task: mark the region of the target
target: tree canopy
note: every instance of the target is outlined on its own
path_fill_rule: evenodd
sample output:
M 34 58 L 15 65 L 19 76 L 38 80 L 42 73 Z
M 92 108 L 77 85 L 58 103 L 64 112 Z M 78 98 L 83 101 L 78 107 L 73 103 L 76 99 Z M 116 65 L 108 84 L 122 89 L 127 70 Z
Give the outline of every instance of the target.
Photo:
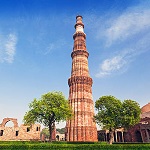
M 57 131 L 61 134 L 65 134 L 65 128 L 60 128 L 62 129 L 58 128 L 55 130 Z
M 49 133 L 49 129 L 47 128 L 43 128 L 41 132 L 40 133 L 40 137 L 43 133 L 45 137 L 47 139 L 49 139 L 50 134 Z
M 113 132 L 115 129 L 122 128 L 127 129 L 132 126 L 136 124 L 140 121 L 140 114 L 141 112 L 139 104 L 135 101 L 131 100 L 124 100 L 123 102 L 113 96 L 102 96 L 95 102 L 95 106 L 98 112 L 95 117 L 96 120 L 99 125 L 103 125 L 104 128 L 109 130 L 110 132 L 110 143 L 112 143 L 113 137 Z
M 64 121 L 67 119 L 71 118 L 72 114 L 71 108 L 69 106 L 68 101 L 67 101 L 62 93 L 63 92 L 50 92 L 43 95 L 42 95 L 40 99 L 36 99 L 36 97 L 29 105 L 29 111 L 27 111 L 24 117 L 24 123 L 26 124 L 30 124 L 30 125 L 36 122 L 40 123 L 47 127 L 48 127 L 50 136 L 50 140 L 51 142 L 51 138 L 53 127 L 55 123 L 55 122 Z

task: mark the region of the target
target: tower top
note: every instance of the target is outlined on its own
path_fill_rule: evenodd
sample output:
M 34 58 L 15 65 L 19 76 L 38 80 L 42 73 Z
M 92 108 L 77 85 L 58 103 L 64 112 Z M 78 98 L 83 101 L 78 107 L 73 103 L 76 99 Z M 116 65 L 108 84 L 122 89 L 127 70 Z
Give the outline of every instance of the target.
M 75 26 L 76 32 L 83 32 L 84 34 L 84 29 L 83 31 L 84 25 L 82 21 L 83 17 L 81 15 L 77 15 L 76 18 L 76 22 Z
M 84 18 L 80 15 L 78 15 L 77 14 L 76 19 L 79 17 L 83 18 L 82 19 Z

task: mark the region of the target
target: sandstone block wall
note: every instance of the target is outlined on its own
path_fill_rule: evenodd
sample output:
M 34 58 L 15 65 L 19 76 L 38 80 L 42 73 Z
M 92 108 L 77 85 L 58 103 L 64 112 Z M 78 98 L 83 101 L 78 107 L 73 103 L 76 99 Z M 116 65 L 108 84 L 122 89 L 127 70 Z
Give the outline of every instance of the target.
M 5 141 L 14 140 L 18 141 L 16 140 L 40 140 L 40 128 L 41 128 L 40 124 L 34 124 L 31 126 L 27 126 L 22 124 L 20 127 L 18 126 L 17 119 L 11 118 L 4 118 L 2 123 L 0 125 L 0 141 Z M 7 122 L 10 122 L 8 121 L 12 121 L 14 125 L 13 127 L 7 127 L 5 126 Z

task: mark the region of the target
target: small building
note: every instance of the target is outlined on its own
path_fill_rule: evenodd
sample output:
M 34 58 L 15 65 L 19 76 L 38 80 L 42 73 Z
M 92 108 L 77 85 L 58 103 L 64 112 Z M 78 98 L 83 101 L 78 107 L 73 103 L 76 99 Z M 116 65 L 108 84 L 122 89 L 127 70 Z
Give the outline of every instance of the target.
M 13 140 L 18 141 L 23 140 L 23 141 L 40 140 L 40 128 L 41 128 L 40 124 L 34 124 L 31 126 L 27 126 L 23 124 L 19 127 L 17 121 L 17 119 L 13 118 L 4 118 L 1 124 L 0 125 L 0 141 L 9 141 Z M 10 121 L 15 125 L 11 127 L 9 127 L 5 126 L 7 122 L 8 122 Z
M 65 134 L 62 134 L 57 131 L 56 132 L 56 141 L 65 141 Z
M 124 138 L 125 133 L 123 128 L 119 128 L 121 129 L 116 129 L 114 132 L 114 137 L 113 141 L 116 142 L 124 142 L 125 139 Z M 110 137 L 109 139 L 109 130 L 99 130 L 98 132 L 97 130 L 98 136 L 98 141 L 105 141 L 105 142 L 109 141 Z
M 126 139 L 127 142 L 150 142 L 150 103 L 147 104 L 141 108 L 141 113 L 142 111 L 141 118 L 141 119 L 139 123 L 129 129 L 126 135 L 127 136 Z
M 114 142 L 141 142 L 145 143 L 150 142 L 150 103 L 149 103 L 147 104 L 141 108 L 142 115 L 141 113 L 141 118 L 140 122 L 126 131 L 125 132 L 123 128 L 121 129 L 119 129 L 115 130 L 114 135 Z M 98 141 L 109 141 L 109 130 L 101 130 L 97 132 L 98 136 Z

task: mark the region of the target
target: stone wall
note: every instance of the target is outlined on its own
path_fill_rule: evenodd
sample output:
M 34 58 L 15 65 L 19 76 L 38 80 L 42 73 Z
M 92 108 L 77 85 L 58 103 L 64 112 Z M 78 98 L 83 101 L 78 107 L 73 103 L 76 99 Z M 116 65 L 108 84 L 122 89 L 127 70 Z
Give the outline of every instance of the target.
M 11 118 L 4 118 L 2 123 L 0 125 L 0 141 L 5 141 L 14 140 L 18 141 L 16 140 L 40 140 L 40 128 L 41 128 L 40 124 L 34 124 L 31 126 L 27 126 L 22 124 L 20 127 L 18 126 L 17 119 Z M 8 121 L 12 121 L 14 125 L 15 126 L 9 127 L 5 126 L 7 122 L 10 122 Z

